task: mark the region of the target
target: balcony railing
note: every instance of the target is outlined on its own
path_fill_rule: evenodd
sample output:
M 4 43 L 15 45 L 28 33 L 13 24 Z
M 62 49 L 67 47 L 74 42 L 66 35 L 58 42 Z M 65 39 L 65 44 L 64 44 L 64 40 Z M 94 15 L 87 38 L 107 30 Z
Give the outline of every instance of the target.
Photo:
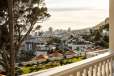
M 29 74 L 25 75 L 22 76 L 112 76 L 112 63 L 113 53 L 111 52 L 107 52 L 102 54 L 101 54 L 97 56 L 83 60 L 79 62 L 74 63 L 62 66 L 57 67 L 50 69 L 39 72 Z

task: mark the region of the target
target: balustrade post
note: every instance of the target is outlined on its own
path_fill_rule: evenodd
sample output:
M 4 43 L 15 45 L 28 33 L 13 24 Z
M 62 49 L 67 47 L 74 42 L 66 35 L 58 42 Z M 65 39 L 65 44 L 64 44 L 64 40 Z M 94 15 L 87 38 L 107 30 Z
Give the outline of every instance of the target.
M 112 72 L 113 74 L 112 69 L 112 57 L 109 61 L 109 69 L 110 73 L 109 76 L 112 76 Z
M 108 65 L 109 61 L 109 60 L 110 59 L 106 60 L 106 75 L 109 76 L 109 71 L 110 73 L 109 68 L 109 63 Z
M 97 76 L 101 76 L 102 75 L 101 72 L 102 74 L 101 69 L 101 63 L 98 63 L 97 68 L 98 66 L 98 69 Z
M 88 72 L 88 76 L 93 76 L 93 67 L 91 65 L 88 70 L 90 70 Z
M 97 65 L 94 65 L 93 69 L 94 67 L 93 72 L 93 76 L 97 76 Z
M 77 76 L 81 76 L 81 72 L 79 72 L 81 71 L 77 72 Z
M 102 76 L 106 76 L 105 69 L 105 61 L 103 61 L 102 64 Z
M 82 76 L 87 76 L 87 71 L 86 67 L 83 71 L 83 72 Z

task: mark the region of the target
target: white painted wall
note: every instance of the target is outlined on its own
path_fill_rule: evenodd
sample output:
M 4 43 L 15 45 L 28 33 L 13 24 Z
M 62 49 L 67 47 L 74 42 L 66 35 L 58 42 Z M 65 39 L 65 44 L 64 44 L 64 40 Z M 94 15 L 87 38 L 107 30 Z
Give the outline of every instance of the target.
M 109 4 L 110 2 L 109 11 L 109 16 L 110 28 L 110 32 L 109 35 L 110 33 L 109 39 L 110 43 L 109 44 L 110 49 L 113 50 L 114 50 L 114 0 L 110 0 Z

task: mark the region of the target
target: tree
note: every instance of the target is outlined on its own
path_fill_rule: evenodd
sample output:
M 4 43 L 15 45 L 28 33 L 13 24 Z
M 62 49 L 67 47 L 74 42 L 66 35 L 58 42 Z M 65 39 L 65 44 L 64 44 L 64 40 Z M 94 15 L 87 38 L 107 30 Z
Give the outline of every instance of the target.
M 94 43 L 95 43 L 96 46 L 100 46 L 104 48 L 109 48 L 109 36 L 110 35 L 106 34 L 103 35 L 103 33 L 104 29 L 106 33 L 110 32 L 109 31 L 109 23 L 107 23 L 99 27 L 99 29 L 93 30 L 91 28 L 90 32 L 90 36 L 89 34 L 88 39 L 89 40 Z
M 10 58 L 10 62 L 9 60 L 10 66 L 9 70 L 10 69 L 9 73 L 10 72 L 9 74 L 8 72 L 8 76 L 11 76 L 9 75 L 14 76 L 15 76 L 15 56 L 14 43 L 14 25 L 13 21 L 14 23 L 13 16 L 14 16 L 13 13 L 13 0 L 8 0 L 8 13 L 9 23 L 8 21 L 9 28 L 8 26 L 9 32 L 9 45 L 10 43 L 9 48 L 10 46 L 9 50 L 10 54 L 9 52 Z
M 0 1 L 0 19 L 1 21 L 0 21 L 0 49 L 2 50 L 0 51 L 0 56 L 2 57 L 0 58 L 0 63 L 3 63 L 1 64 L 4 68 L 6 70 L 7 74 L 9 74 L 9 76 L 13 76 L 11 75 L 10 70 L 13 70 L 11 69 L 11 65 L 9 65 L 11 61 L 10 61 L 10 59 L 12 55 L 10 54 L 11 52 L 10 52 L 11 50 L 10 50 L 10 47 L 11 45 L 10 44 L 11 42 L 10 42 L 11 40 L 10 39 L 11 39 L 11 32 L 10 32 L 10 28 L 9 28 L 11 24 L 10 23 L 10 21 L 13 23 L 12 25 L 14 25 L 14 31 L 13 32 L 14 34 L 13 34 L 14 39 L 13 40 L 14 47 L 13 47 L 16 52 L 15 52 L 15 54 L 14 54 L 14 52 L 12 54 L 14 54 L 15 55 L 15 58 L 13 58 L 15 61 L 16 55 L 15 54 L 17 54 L 22 43 L 24 41 L 30 33 L 34 32 L 35 30 L 38 30 L 40 28 L 40 25 L 38 23 L 43 21 L 46 20 L 48 17 L 50 17 L 50 14 L 49 14 L 46 6 L 44 0 L 15 0 L 13 1 L 13 4 L 9 4 L 10 0 L 2 0 Z M 10 8 L 10 6 L 8 7 L 8 3 L 9 5 L 13 5 L 13 7 L 11 7 L 13 9 L 13 12 L 11 14 L 13 14 L 12 18 L 13 17 L 13 20 L 12 19 L 10 20 L 11 16 L 9 12 L 11 12 L 11 10 L 8 11 L 8 8 Z M 12 66 L 14 66 L 13 64 Z M 11 28 L 12 29 L 12 28 Z
M 32 50 L 27 51 L 23 50 L 20 51 L 23 51 L 19 54 L 22 56 L 19 57 L 19 61 L 25 61 L 23 62 L 31 60 L 35 55 L 34 53 L 36 52 Z
M 61 43 L 61 39 L 60 39 L 57 37 L 52 37 L 46 42 L 49 44 L 55 44 L 53 43 L 60 44 Z

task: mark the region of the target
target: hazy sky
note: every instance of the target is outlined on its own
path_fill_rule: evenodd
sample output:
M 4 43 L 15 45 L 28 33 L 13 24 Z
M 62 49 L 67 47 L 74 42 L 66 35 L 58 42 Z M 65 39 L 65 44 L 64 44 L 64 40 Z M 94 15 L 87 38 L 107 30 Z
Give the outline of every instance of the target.
M 94 9 L 92 8 L 103 9 L 108 9 L 109 0 L 45 0 L 47 4 L 47 7 L 50 8 L 91 8 Z
M 109 0 L 45 0 L 46 2 L 47 7 L 49 8 L 49 12 L 51 15 L 51 16 L 47 21 L 42 24 L 42 30 L 48 30 L 49 27 L 53 27 L 55 29 L 69 29 L 67 28 L 71 27 L 71 29 L 79 29 L 86 28 L 94 26 L 105 19 L 107 16 L 108 18 L 108 16 Z

